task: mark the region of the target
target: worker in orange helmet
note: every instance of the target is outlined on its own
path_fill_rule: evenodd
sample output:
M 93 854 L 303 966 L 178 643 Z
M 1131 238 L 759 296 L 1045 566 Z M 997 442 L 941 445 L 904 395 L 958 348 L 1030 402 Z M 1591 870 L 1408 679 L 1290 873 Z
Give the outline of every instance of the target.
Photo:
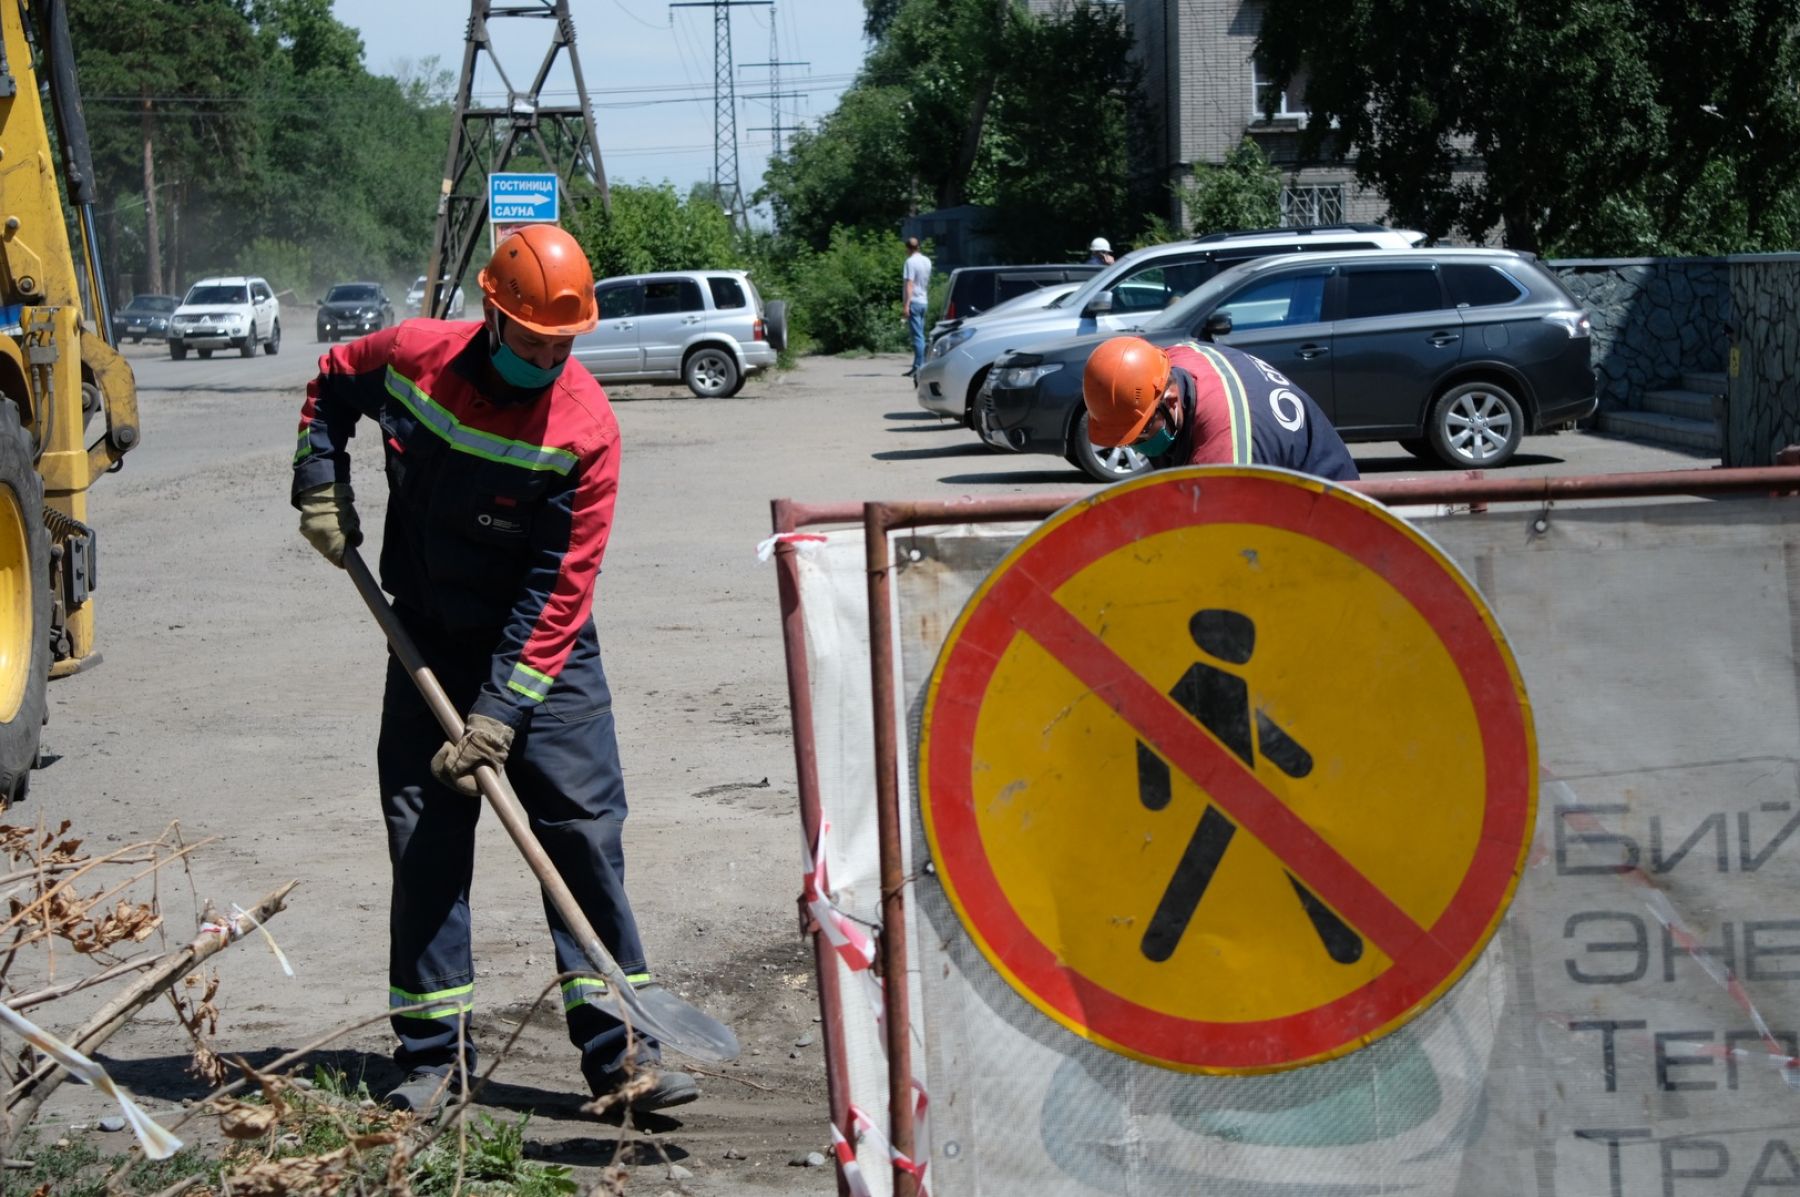
M 1344 443 L 1313 399 L 1269 364 L 1239 349 L 1187 341 L 1164 349 L 1136 336 L 1119 336 L 1103 342 L 1089 357 L 1082 380 L 1090 441 L 1100 447 L 1130 445 L 1149 458 L 1155 467 L 1215 464 L 1256 464 L 1283 467 L 1331 480 L 1354 480 L 1360 477 Z
M 477 1061 L 469 1026 L 475 994 L 468 899 L 479 808 L 474 771 L 482 764 L 506 772 L 536 834 L 616 961 L 637 986 L 654 985 L 623 881 L 622 825 L 627 809 L 609 693 L 591 612 L 596 578 L 611 529 L 619 468 L 620 432 L 607 398 L 590 373 L 568 361 L 574 339 L 598 324 L 592 269 L 576 240 L 557 226 L 530 225 L 502 240 L 478 278 L 484 295 L 482 324 L 413 319 L 326 352 L 302 408 L 292 490 L 305 538 L 336 565 L 361 538 L 351 485 L 350 440 L 361 418 L 371 420 L 390 488 L 379 573 L 397 613 L 467 723 L 461 739 L 449 744 L 397 658 L 388 660 L 377 762 L 392 873 L 388 994 L 402 1079 L 387 1101 L 423 1116 L 435 1111 Z M 568 1027 L 595 1095 L 618 1092 L 633 1072 L 659 1062 L 655 1043 L 632 1037 L 609 1011 L 604 982 L 577 978 L 561 986 Z M 699 1096 L 692 1076 L 662 1070 L 627 1103 L 638 1111 L 678 1105 Z M 546 901 L 559 972 L 588 971 L 582 947 Z

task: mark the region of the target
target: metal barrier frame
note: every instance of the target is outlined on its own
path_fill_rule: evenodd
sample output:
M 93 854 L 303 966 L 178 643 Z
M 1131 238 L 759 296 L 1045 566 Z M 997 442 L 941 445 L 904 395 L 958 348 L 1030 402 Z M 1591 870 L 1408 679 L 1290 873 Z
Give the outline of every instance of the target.
M 1099 494 L 1093 491 L 941 501 L 808 504 L 780 498 L 771 503 L 773 531 L 778 537 L 819 526 L 863 526 L 865 540 L 882 918 L 877 960 L 884 979 L 906 977 L 905 876 L 901 855 L 901 801 L 899 785 L 889 532 L 902 529 L 956 524 L 1042 520 L 1071 503 Z M 1799 465 L 1734 469 L 1721 468 L 1556 477 L 1487 477 L 1477 471 L 1442 479 L 1363 480 L 1343 486 L 1388 505 L 1446 504 L 1481 513 L 1494 503 L 1549 505 L 1559 500 L 1800 494 Z M 774 547 L 801 814 L 807 844 L 817 843 L 822 818 L 805 634 L 794 545 L 783 540 Z M 847 1076 L 841 995 L 833 952 L 800 900 L 801 932 L 813 939 L 827 1070 L 828 1101 L 832 1123 L 849 1143 L 855 1143 Z M 911 1160 L 914 1150 L 909 992 L 903 983 L 883 985 L 889 1093 L 889 1139 L 894 1156 Z M 894 1197 L 917 1197 L 917 1176 L 896 1161 L 893 1168 Z M 850 1197 L 842 1166 L 837 1169 L 839 1197 Z

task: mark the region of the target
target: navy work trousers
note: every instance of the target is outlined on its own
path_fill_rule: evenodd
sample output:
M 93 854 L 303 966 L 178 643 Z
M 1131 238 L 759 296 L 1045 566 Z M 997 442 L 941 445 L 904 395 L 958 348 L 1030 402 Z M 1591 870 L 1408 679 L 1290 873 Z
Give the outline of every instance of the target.
M 400 1045 L 395 1058 L 403 1072 L 455 1067 L 460 1049 L 471 1071 L 476 1051 L 467 1029 L 474 998 L 469 902 L 477 820 L 484 800 L 461 796 L 431 777 L 430 760 L 446 738 L 400 663 L 390 653 L 378 749 L 378 769 L 393 877 L 390 923 L 390 1006 L 430 1003 L 427 1009 L 391 1017 Z M 625 891 L 621 830 L 627 811 L 610 698 L 592 623 L 583 630 L 551 693 L 517 731 L 505 769 L 536 835 L 615 960 L 632 980 L 648 979 L 644 952 Z M 625 1027 L 604 1009 L 603 984 L 585 980 L 566 983 L 562 994 L 571 1041 L 581 1050 L 583 1072 L 597 1093 L 615 1085 L 628 1047 Z M 403 609 L 398 613 L 456 708 L 466 712 L 488 674 L 493 638 L 450 633 Z M 545 906 L 559 972 L 592 971 L 584 953 L 546 897 Z M 654 1050 L 640 1043 L 639 1060 L 654 1059 Z

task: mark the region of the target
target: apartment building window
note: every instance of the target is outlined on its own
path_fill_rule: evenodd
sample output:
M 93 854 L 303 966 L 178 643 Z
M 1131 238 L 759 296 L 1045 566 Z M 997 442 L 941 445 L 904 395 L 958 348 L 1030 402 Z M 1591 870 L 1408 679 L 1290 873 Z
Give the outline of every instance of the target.
M 1345 188 L 1343 184 L 1285 185 L 1280 195 L 1281 225 L 1288 226 L 1327 225 L 1342 223 L 1344 218 Z
M 1307 81 L 1304 70 L 1296 72 L 1285 89 L 1278 88 L 1265 64 L 1253 58 L 1251 63 L 1252 71 L 1252 110 L 1250 119 L 1253 123 L 1261 121 L 1272 106 L 1274 118 L 1303 120 L 1309 115 L 1304 105 Z

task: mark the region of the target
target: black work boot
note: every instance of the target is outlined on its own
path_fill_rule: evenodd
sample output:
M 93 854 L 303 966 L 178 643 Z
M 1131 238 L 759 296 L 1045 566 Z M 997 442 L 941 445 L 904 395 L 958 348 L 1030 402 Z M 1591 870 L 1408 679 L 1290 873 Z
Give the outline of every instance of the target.
M 428 1122 L 440 1113 L 446 1100 L 460 1095 L 461 1086 L 453 1070 L 437 1071 L 427 1068 L 416 1068 L 403 1081 L 386 1095 L 383 1102 L 393 1109 L 411 1112 L 417 1121 Z
M 628 1110 L 633 1113 L 646 1113 L 691 1103 L 701 1095 L 696 1078 L 686 1073 L 664 1068 L 658 1060 L 652 1059 L 638 1063 L 635 1067 L 606 1075 L 594 1087 L 596 1101 L 588 1109 L 603 1114 L 616 1110 Z

